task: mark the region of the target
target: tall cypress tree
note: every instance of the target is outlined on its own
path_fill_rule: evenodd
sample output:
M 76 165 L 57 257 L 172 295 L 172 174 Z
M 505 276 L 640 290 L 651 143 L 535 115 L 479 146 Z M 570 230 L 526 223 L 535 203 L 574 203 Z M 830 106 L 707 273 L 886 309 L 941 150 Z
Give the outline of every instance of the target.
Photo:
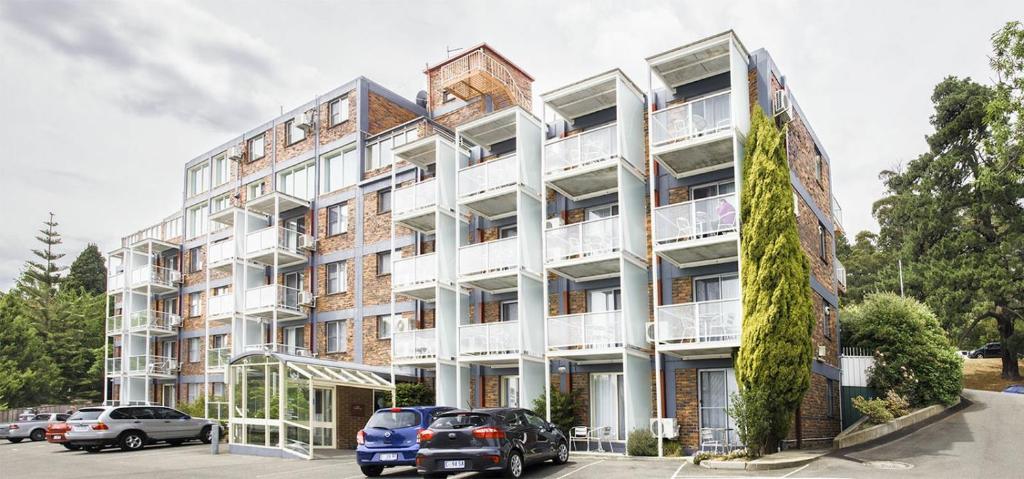
M 64 289 L 72 290 L 81 289 L 90 294 L 96 295 L 105 293 L 106 279 L 106 269 L 103 257 L 96 245 L 90 243 L 78 256 L 72 264 L 63 285 Z
M 810 267 L 800 244 L 793 207 L 789 168 L 784 147 L 784 135 L 758 106 L 753 112 L 750 132 L 746 140 L 741 197 L 741 263 L 743 300 L 742 343 L 736 359 L 737 380 L 744 390 L 751 389 L 759 392 L 767 399 L 763 404 L 770 423 L 764 447 L 771 451 L 787 434 L 795 412 L 809 387 L 812 361 L 812 331 L 814 324 L 809 279 Z

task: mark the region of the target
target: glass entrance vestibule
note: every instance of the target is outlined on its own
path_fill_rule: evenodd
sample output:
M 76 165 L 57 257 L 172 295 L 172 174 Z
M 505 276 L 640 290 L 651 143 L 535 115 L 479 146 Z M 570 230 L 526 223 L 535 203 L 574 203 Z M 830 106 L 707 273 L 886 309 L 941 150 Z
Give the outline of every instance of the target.
M 374 392 L 391 394 L 394 388 L 390 381 L 384 378 L 377 372 L 358 365 L 269 352 L 252 352 L 233 358 L 229 370 L 229 410 L 230 452 L 270 456 L 287 456 L 312 459 L 316 450 L 337 448 L 337 436 L 350 431 L 339 431 L 339 409 L 343 399 L 349 413 L 370 416 L 374 407 Z M 355 402 L 347 398 L 365 396 L 367 401 Z

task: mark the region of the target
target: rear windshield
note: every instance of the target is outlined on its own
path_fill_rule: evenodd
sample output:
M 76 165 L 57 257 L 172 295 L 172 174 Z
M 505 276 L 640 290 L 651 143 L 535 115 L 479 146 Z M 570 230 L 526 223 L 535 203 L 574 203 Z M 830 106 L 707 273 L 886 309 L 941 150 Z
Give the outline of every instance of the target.
M 97 420 L 104 410 L 102 409 L 82 409 L 77 412 L 71 416 L 68 420 Z
M 420 417 L 418 413 L 414 411 L 403 410 L 398 412 L 388 411 L 378 411 L 372 416 L 367 424 L 366 428 L 376 428 L 395 429 L 419 426 L 420 422 Z
M 459 429 L 469 427 L 481 426 L 487 423 L 489 419 L 488 415 L 476 413 L 458 413 L 456 414 L 446 414 L 442 415 L 430 425 L 431 428 L 442 429 Z

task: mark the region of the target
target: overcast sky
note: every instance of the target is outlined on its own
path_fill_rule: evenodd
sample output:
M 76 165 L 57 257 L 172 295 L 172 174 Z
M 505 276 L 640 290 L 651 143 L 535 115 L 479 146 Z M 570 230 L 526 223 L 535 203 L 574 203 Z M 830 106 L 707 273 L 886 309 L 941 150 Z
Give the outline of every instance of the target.
M 280 2 L 244 1 L 190 3 L 163 1 L 104 2 L 0 1 L 0 179 L 0 290 L 10 286 L 36 243 L 33 238 L 50 210 L 56 214 L 65 240 L 66 264 L 90 241 L 109 252 L 121 236 L 155 223 L 181 206 L 184 162 L 216 145 L 356 76 L 364 75 L 409 98 L 425 87 L 423 66 L 445 58 L 446 49 L 487 42 L 536 77 L 535 95 L 616 66 L 643 86 L 646 82 L 644 57 L 732 28 L 750 51 L 766 47 L 784 74 L 833 161 L 833 189 L 844 209 L 846 230 L 878 229 L 869 206 L 881 193 L 877 173 L 914 157 L 925 148 L 932 87 L 946 75 L 969 76 L 988 83 L 991 77 L 987 62 L 990 35 L 1008 20 L 1024 18 L 1024 2 L 895 2 L 757 1 L 742 5 L 721 1 L 669 2 L 476 1 L 456 2 Z

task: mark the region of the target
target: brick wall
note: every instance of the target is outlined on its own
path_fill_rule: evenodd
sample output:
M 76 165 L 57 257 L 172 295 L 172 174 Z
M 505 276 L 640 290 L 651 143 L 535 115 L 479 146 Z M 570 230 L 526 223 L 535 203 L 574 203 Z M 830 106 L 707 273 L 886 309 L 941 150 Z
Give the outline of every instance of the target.
M 272 158 L 272 140 L 273 130 L 267 130 L 263 132 L 264 156 L 252 162 L 252 156 L 249 150 L 249 141 L 247 139 L 243 146 L 244 156 L 240 166 L 242 176 L 244 177 L 268 167 Z M 258 135 L 253 135 L 251 138 Z
M 368 389 L 343 387 L 338 386 L 335 390 L 336 415 L 337 413 L 336 443 L 338 448 L 347 449 L 354 449 L 356 445 L 356 433 L 363 428 L 374 410 L 373 399 L 373 391 Z
M 694 368 L 681 368 L 675 370 L 675 394 L 676 408 L 675 415 L 679 428 L 679 441 L 684 447 L 699 448 L 699 411 L 698 388 L 698 370 Z
M 368 104 L 369 116 L 368 120 L 369 125 L 368 134 L 374 135 L 415 119 L 417 115 L 382 96 L 370 91 L 369 94 Z
M 810 387 L 801 404 L 799 419 L 795 418 L 790 430 L 787 440 L 795 441 L 797 432 L 796 421 L 800 420 L 801 436 L 803 440 L 802 448 L 816 447 L 831 447 L 831 439 L 841 432 L 841 419 L 839 405 L 840 400 L 838 382 L 833 392 L 833 416 L 828 415 L 828 396 L 827 379 L 823 376 L 816 374 L 812 374 Z
M 319 139 L 321 145 L 325 145 L 357 131 L 358 123 L 357 115 L 359 98 L 354 89 L 341 95 L 329 99 L 319 106 L 319 128 L 320 134 Z M 332 126 L 330 123 L 330 109 L 329 104 L 336 99 L 347 96 L 349 104 L 348 120 Z

